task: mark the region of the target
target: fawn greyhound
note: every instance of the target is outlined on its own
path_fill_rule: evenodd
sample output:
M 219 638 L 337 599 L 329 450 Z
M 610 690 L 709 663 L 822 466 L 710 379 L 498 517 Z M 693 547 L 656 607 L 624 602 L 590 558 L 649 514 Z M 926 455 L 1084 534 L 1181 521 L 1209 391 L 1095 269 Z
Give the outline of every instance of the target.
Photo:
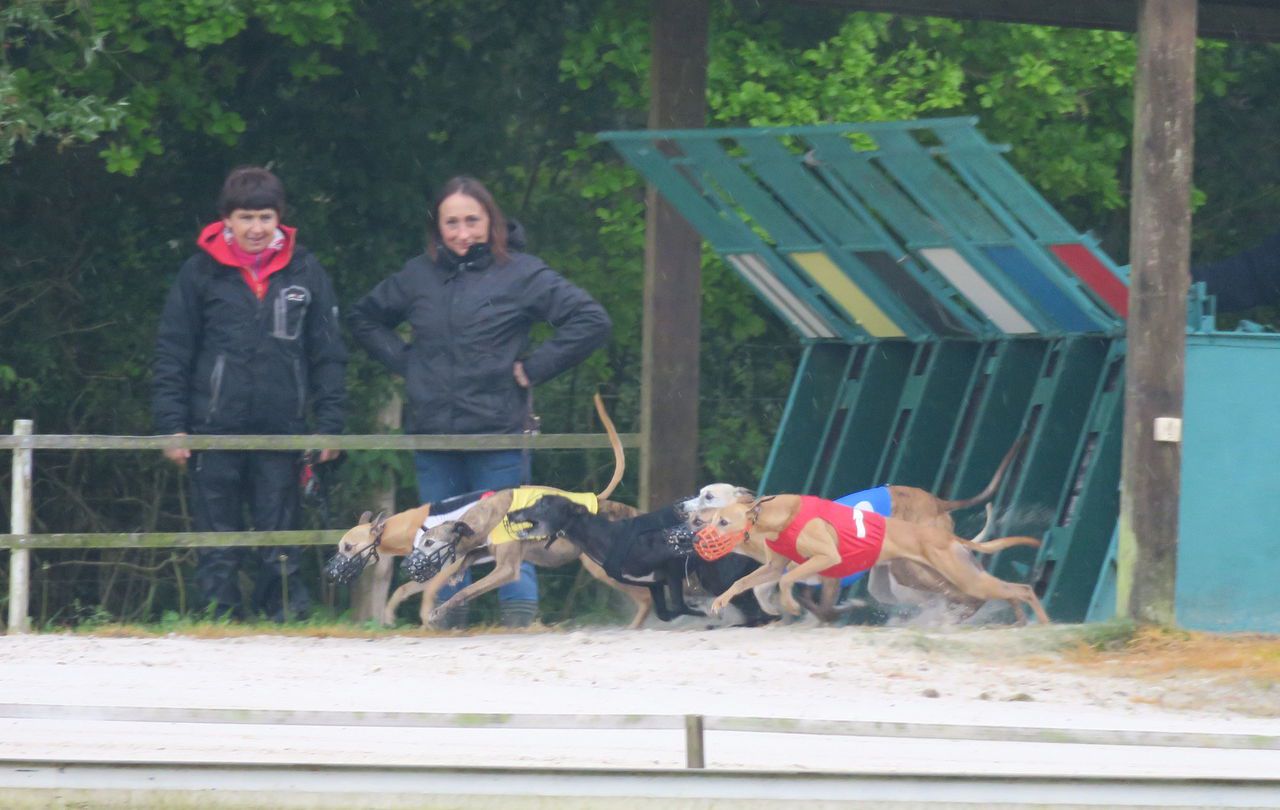
M 994 497 L 1007 470 L 1027 440 L 1025 434 L 1016 439 L 1004 456 L 984 490 L 969 498 L 953 500 L 943 499 L 921 488 L 896 485 L 887 485 L 840 498 L 840 503 L 859 504 L 864 509 L 916 524 L 934 526 L 951 533 L 955 530 L 952 512 L 986 503 Z M 943 577 L 933 570 L 908 559 L 899 559 L 873 569 L 869 575 L 869 591 L 881 599 L 905 593 L 893 585 L 904 586 L 921 601 L 930 594 L 941 594 L 964 615 L 974 613 L 983 603 L 958 591 Z M 726 483 L 705 485 L 697 495 L 682 502 L 679 507 L 689 516 L 689 524 L 696 529 L 702 527 L 698 515 L 734 503 L 752 504 L 756 497 L 752 491 Z M 840 614 L 834 607 L 840 591 L 839 580 L 824 579 L 817 604 L 801 596 L 805 607 L 823 621 L 834 622 Z M 992 511 L 988 503 L 986 526 L 973 542 L 984 540 L 992 523 Z
M 811 496 L 779 495 L 759 499 L 749 504 L 731 503 L 706 515 L 695 548 L 704 559 L 714 559 L 738 548 L 764 565 L 736 582 L 712 603 L 712 612 L 718 612 L 737 594 L 762 584 L 778 581 L 782 608 L 793 615 L 800 609 L 791 591 L 795 583 L 813 575 L 836 579 L 893 560 L 910 560 L 935 570 L 954 589 L 977 600 L 1004 599 L 1012 604 L 1020 624 L 1025 622 L 1022 604 L 1030 606 L 1040 623 L 1050 622 L 1031 586 L 996 579 L 978 566 L 969 552 L 992 553 L 1013 546 L 1039 546 L 1039 541 L 1030 537 L 1004 537 L 980 543 L 964 540 L 945 530 L 862 511 Z
M 386 624 L 394 624 L 396 610 L 401 603 L 417 593 L 425 594 L 419 616 L 425 625 L 429 622 L 437 591 L 449 577 L 460 575 L 466 566 L 482 561 L 487 555 L 486 543 L 489 533 L 498 526 L 512 502 L 513 490 L 503 490 L 492 493 L 473 493 L 439 504 L 428 503 L 387 517 L 370 518 L 368 513 L 340 539 L 337 553 L 326 567 L 326 572 L 341 583 L 357 577 L 372 555 L 414 555 L 431 546 L 433 529 L 445 527 L 439 534 L 459 534 L 472 529 L 473 537 L 450 548 L 455 562 L 426 582 L 410 581 L 398 587 L 389 599 L 382 618 Z M 494 576 L 509 577 L 512 570 L 518 576 L 520 562 L 526 559 L 541 567 L 556 567 L 578 559 L 591 576 L 626 594 L 636 604 L 636 617 L 631 624 L 636 627 L 647 617 L 653 601 L 647 588 L 624 585 L 607 576 L 601 567 L 565 539 L 528 550 L 525 543 L 505 543 L 494 546 L 495 572 L 460 592 L 471 591 L 464 599 L 509 580 L 494 581 Z M 601 513 L 627 518 L 637 513 L 631 506 L 606 500 L 620 482 L 625 468 L 625 457 L 615 428 L 598 394 L 594 398 L 595 406 L 608 435 L 615 459 L 615 472 L 607 487 L 597 496 Z M 466 517 L 468 522 L 460 525 L 456 519 Z M 475 588 L 483 582 L 488 586 L 481 590 Z

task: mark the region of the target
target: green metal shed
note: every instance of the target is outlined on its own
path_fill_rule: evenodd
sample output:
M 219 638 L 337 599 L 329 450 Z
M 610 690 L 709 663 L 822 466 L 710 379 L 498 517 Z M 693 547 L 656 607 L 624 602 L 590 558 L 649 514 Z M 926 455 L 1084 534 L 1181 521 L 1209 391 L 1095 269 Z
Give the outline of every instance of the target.
M 1118 511 L 1127 298 L 1126 274 L 1088 236 L 1075 230 L 1002 157 L 1003 148 L 987 143 L 970 117 L 785 128 L 618 132 L 601 134 L 665 197 L 799 336 L 805 349 L 758 491 L 811 493 L 831 498 L 886 483 L 916 486 L 956 499 L 981 490 L 1017 436 L 1029 437 L 997 493 L 998 534 L 1028 534 L 1045 539 L 1040 549 L 1010 549 L 989 562 L 995 575 L 1034 584 L 1055 621 L 1081 621 L 1106 611 L 1105 596 L 1094 593 L 1105 572 Z M 1201 474 L 1221 480 L 1219 457 L 1211 465 L 1192 435 L 1203 428 L 1194 401 L 1201 364 L 1189 361 L 1181 562 L 1209 567 L 1196 533 L 1216 512 L 1192 487 Z M 1190 309 L 1195 329 L 1213 331 L 1202 300 Z M 1187 620 L 1199 627 L 1201 598 L 1188 589 Z M 977 513 L 958 522 L 960 534 L 976 531 Z M 1280 347 L 1272 334 L 1250 344 Z

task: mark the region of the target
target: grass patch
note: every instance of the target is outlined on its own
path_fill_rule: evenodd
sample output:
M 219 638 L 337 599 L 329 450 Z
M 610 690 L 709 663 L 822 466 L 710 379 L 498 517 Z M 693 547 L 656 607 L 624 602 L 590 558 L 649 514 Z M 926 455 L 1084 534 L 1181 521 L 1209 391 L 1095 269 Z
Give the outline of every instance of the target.
M 1216 634 L 1158 627 L 1134 627 L 1126 639 L 1119 635 L 1107 643 L 1080 644 L 1066 653 L 1067 660 L 1092 667 L 1117 668 L 1125 674 L 1152 677 L 1163 677 L 1177 674 L 1226 675 L 1248 678 L 1262 685 L 1280 686 L 1280 636 L 1259 634 Z
M 1113 619 L 1108 621 L 1081 625 L 1078 643 L 1092 650 L 1101 651 L 1121 650 L 1127 647 L 1136 637 L 1138 630 L 1136 623 L 1126 619 Z

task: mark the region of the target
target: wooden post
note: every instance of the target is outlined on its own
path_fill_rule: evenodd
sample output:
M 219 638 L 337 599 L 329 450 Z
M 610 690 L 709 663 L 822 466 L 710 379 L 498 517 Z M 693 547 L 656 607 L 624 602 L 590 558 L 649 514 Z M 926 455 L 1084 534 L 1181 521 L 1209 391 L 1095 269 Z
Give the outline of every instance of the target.
M 1138 25 L 1138 59 L 1135 88 L 1130 294 L 1118 559 L 1117 612 L 1143 623 L 1174 624 L 1181 451 L 1180 434 L 1184 392 L 1186 301 L 1189 283 L 1190 199 L 1194 121 L 1194 88 L 1197 0 L 1141 0 Z M 1157 418 L 1176 431 L 1179 438 L 1166 431 L 1164 440 L 1157 440 Z
M 686 748 L 686 763 L 688 769 L 705 769 L 704 728 L 704 717 L 700 715 L 685 715 Z
M 641 423 L 643 449 L 641 458 L 640 503 L 645 508 L 673 501 L 695 490 L 698 470 L 698 420 L 700 316 L 700 236 L 652 186 L 647 191 L 644 304 L 642 336 L 643 356 Z M 650 129 L 696 128 L 705 126 L 709 0 L 653 0 L 651 10 Z
M 395 558 L 382 555 L 375 564 L 364 571 L 351 586 L 351 610 L 353 619 L 358 622 L 374 621 L 381 622 L 386 605 L 395 565 Z M 401 425 L 401 398 L 397 392 L 392 394 L 378 415 L 378 425 L 389 430 L 398 429 Z M 392 515 L 396 510 L 395 496 L 396 484 L 393 478 L 391 485 L 380 494 L 374 512 L 383 511 Z
M 30 448 L 14 448 L 12 454 L 11 516 L 10 529 L 11 534 L 29 534 L 31 525 L 33 452 Z M 30 551 L 16 548 L 10 551 L 9 583 L 8 630 L 11 634 L 29 631 Z M 13 430 L 14 436 L 31 436 L 33 431 L 33 420 L 15 420 Z

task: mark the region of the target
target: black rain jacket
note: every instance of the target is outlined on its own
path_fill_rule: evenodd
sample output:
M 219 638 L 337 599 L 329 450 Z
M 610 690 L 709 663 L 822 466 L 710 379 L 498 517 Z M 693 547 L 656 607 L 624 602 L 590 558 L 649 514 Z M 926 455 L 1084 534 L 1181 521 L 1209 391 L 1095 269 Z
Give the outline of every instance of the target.
M 157 433 L 230 434 L 340 434 L 344 423 L 346 350 L 340 333 L 337 302 L 329 278 L 313 254 L 298 244 L 288 264 L 270 276 L 265 299 L 259 300 L 240 275 L 239 269 L 221 264 L 203 250 L 184 262 L 164 306 L 159 326 L 153 370 L 153 418 Z M 309 432 L 306 415 L 309 403 L 314 424 Z
M 426 253 L 410 259 L 401 270 L 380 283 L 353 307 L 348 320 L 356 340 L 374 357 L 393 372 L 405 377 L 407 397 L 403 422 L 405 433 L 436 434 L 517 433 L 525 428 L 526 392 L 514 381 L 512 368 L 520 359 L 531 384 L 543 383 L 580 362 L 608 340 L 612 324 L 603 307 L 584 291 L 569 282 L 533 255 L 512 251 L 507 262 L 498 262 L 488 255 L 474 261 L 461 261 L 442 246 L 435 261 Z M 543 320 L 555 327 L 555 334 L 530 353 L 530 328 Z M 413 332 L 407 344 L 394 330 L 407 321 Z M 518 227 L 513 229 L 512 247 L 524 247 Z

